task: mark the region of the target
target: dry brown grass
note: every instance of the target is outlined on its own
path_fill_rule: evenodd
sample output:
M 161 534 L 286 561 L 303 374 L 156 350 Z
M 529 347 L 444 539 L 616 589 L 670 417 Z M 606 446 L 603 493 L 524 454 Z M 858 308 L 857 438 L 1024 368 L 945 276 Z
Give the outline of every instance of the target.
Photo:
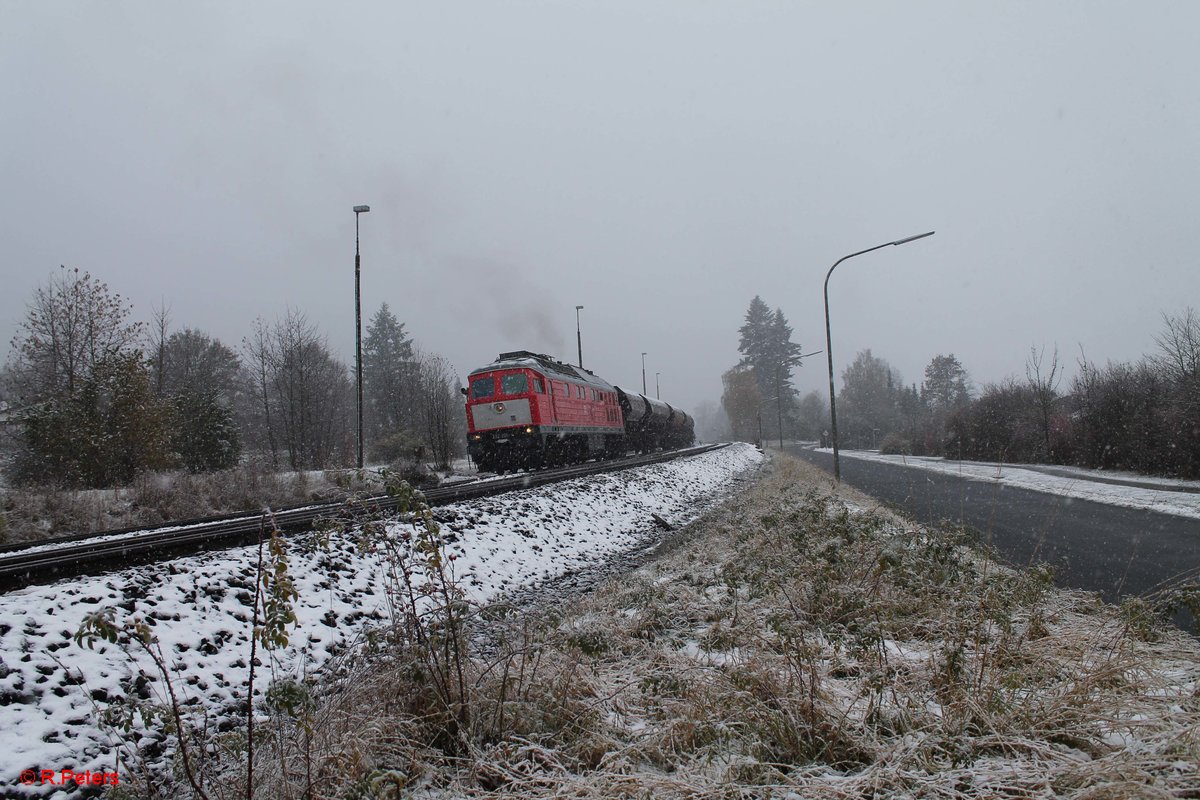
M 520 614 L 479 613 L 461 702 L 467 717 L 438 697 L 412 645 L 385 645 L 329 686 L 310 725 L 280 720 L 271 733 L 275 753 L 262 762 L 260 797 L 554 797 L 558 798 L 897 797 L 1200 797 L 1200 647 L 1180 631 L 1102 604 L 1092 595 L 1054 590 L 1046 573 L 1002 569 L 969 548 L 962 532 L 918 529 L 851 490 L 832 495 L 825 477 L 792 459 L 777 457 L 772 470 L 757 486 L 677 536 L 666 556 L 567 605 Z
M 340 501 L 361 492 L 379 492 L 382 483 L 370 472 L 361 474 L 354 470 L 333 470 L 282 474 L 256 463 L 249 463 L 233 469 L 203 474 L 173 473 L 140 475 L 128 486 L 111 489 L 75 490 L 49 487 L 0 490 L 0 543 L 34 542 L 48 538 L 162 524 L 175 521 L 242 512 L 257 513 L 266 507 L 277 508 L 315 502 Z M 409 478 L 416 465 L 400 465 Z

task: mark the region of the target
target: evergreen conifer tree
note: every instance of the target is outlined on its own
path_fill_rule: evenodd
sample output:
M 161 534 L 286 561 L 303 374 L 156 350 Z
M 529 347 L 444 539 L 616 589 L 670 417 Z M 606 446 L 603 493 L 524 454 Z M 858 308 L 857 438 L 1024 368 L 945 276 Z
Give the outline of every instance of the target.
M 412 440 L 419 425 L 418 417 L 421 375 L 419 360 L 416 356 L 413 343 L 404 326 L 391 311 L 387 303 L 383 303 L 369 322 L 363 344 L 364 411 L 367 418 L 372 440 L 379 443 L 389 440 Z
M 743 357 L 739 366 L 751 369 L 762 405 L 764 432 L 772 436 L 780 436 L 780 420 L 793 418 L 796 406 L 796 393 L 792 383 L 792 370 L 801 363 L 801 347 L 791 341 L 792 329 L 780 307 L 772 312 L 760 296 L 755 296 L 748 309 L 743 326 L 739 330 L 739 350 Z

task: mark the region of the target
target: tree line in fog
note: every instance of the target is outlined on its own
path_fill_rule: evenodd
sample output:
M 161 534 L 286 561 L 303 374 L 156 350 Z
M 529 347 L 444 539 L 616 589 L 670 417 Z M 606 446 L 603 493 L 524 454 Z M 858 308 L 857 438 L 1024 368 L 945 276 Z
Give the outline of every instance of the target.
M 132 304 L 89 273 L 63 267 L 34 292 L 4 368 L 0 406 L 6 471 L 16 483 L 103 488 L 128 483 L 138 472 L 163 470 L 216 471 L 253 459 L 270 468 L 298 470 L 350 466 L 355 463 L 357 435 L 356 392 L 353 369 L 333 355 L 323 333 L 302 311 L 290 310 L 276 320 L 257 319 L 236 348 L 196 328 L 175 328 L 167 308 L 157 309 L 150 324 L 134 320 Z M 422 352 L 385 302 L 368 322 L 363 340 L 364 436 L 367 459 L 375 464 L 423 459 L 445 465 L 461 450 L 464 436 L 458 380 L 450 364 L 438 355 Z
M 922 383 L 907 383 L 886 360 L 865 349 L 842 371 L 837 401 L 840 446 L 879 449 L 884 452 L 1003 462 L 1050 463 L 1200 479 L 1200 317 L 1190 308 L 1176 315 L 1166 314 L 1156 340 L 1157 350 L 1134 362 L 1112 362 L 1102 365 L 1081 357 L 1074 377 L 1067 382 L 1058 350 L 1030 349 L 1023 375 L 976 388 L 955 354 L 936 355 L 925 368 Z M 725 373 L 722 406 L 734 439 L 749 441 L 778 438 L 829 441 L 829 404 L 822 393 L 812 392 L 802 397 L 791 387 L 790 371 L 798 362 L 799 346 L 790 343 L 791 332 L 781 311 L 769 312 L 765 303 L 756 296 L 738 333 L 743 360 Z

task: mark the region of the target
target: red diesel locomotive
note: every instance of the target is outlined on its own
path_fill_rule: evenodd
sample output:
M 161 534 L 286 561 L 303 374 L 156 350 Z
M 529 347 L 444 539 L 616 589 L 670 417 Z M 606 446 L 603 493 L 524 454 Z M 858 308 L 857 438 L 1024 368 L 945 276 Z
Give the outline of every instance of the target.
M 517 470 L 621 456 L 632 448 L 640 452 L 688 446 L 694 441 L 694 422 L 689 415 L 659 400 L 625 392 L 585 369 L 566 364 L 543 354 L 517 351 L 500 354 L 495 362 L 470 373 L 466 407 L 469 453 L 481 471 Z

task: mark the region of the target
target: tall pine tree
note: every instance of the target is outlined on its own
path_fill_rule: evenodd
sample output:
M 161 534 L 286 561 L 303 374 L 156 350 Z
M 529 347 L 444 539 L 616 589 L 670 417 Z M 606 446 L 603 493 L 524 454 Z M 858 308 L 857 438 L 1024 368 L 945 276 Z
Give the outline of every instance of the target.
M 743 357 L 739 365 L 752 371 L 761 400 L 764 432 L 771 436 L 779 436 L 781 419 L 785 430 L 796 409 L 796 392 L 792 384 L 792 370 L 801 364 L 801 347 L 791 341 L 792 329 L 780 308 L 772 312 L 760 296 L 756 296 L 751 302 L 740 330 L 739 351 Z
M 756 377 L 760 382 L 760 390 L 764 388 L 761 382 L 764 369 L 769 366 L 773 316 L 768 306 L 759 296 L 755 296 L 751 302 L 745 318 L 745 323 L 739 329 L 740 338 L 738 350 L 742 355 L 741 365 L 753 368 L 756 372 Z
M 419 393 L 420 369 L 415 356 L 413 343 L 404 326 L 391 311 L 387 303 L 383 303 L 368 324 L 363 343 L 364 412 L 368 420 L 373 439 L 380 440 L 415 431 L 419 427 L 416 419 Z

